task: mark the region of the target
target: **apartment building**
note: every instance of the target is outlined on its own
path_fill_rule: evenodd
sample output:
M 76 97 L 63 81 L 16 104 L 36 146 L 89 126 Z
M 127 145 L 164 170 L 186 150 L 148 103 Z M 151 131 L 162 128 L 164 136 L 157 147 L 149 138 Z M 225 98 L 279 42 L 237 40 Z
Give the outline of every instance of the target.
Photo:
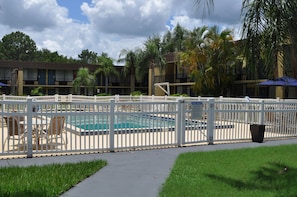
M 98 67 L 98 65 L 84 64 L 55 63 L 37 62 L 8 61 L 0 60 L 0 81 L 8 85 L 8 86 L 0 88 L 1 92 L 6 94 L 23 95 L 30 95 L 32 89 L 36 87 L 41 87 L 44 94 L 48 95 L 59 94 L 63 95 L 73 93 L 72 85 L 73 81 L 76 77 L 77 71 L 82 67 L 87 67 L 92 74 Z M 110 76 L 107 84 L 108 90 L 110 94 L 130 94 L 130 84 L 129 77 L 123 77 L 122 74 L 123 66 L 115 66 L 116 70 L 119 72 L 121 77 Z M 100 93 L 104 93 L 106 85 L 105 82 L 105 76 L 101 75 L 98 75 L 94 92 L 94 94 Z M 140 90 L 145 89 L 142 84 L 138 84 Z

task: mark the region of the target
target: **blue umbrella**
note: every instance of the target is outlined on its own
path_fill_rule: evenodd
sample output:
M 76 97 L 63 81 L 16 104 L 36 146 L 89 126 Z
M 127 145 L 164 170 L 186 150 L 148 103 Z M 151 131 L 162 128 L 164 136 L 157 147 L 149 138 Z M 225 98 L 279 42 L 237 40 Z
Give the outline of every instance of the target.
M 7 84 L 0 82 L 0 86 L 9 86 Z
M 257 85 L 268 86 L 297 86 L 297 79 L 292 78 L 285 76 L 283 76 L 283 77 L 272 80 L 268 80 L 260 83 Z

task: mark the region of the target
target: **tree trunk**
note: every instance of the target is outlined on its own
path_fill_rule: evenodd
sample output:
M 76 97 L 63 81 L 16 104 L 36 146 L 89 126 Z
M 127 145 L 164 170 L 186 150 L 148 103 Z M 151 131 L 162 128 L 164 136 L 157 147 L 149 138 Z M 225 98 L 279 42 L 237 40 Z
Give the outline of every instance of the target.
M 293 72 L 293 78 L 297 78 L 297 59 L 295 53 L 296 51 L 294 47 L 292 47 L 290 51 L 291 51 L 291 55 L 290 53 L 291 59 L 291 68 Z M 297 88 L 293 88 L 295 89 L 295 95 L 297 95 Z
M 283 77 L 284 73 L 283 54 L 284 56 L 283 51 L 279 51 L 277 54 L 277 78 Z M 284 98 L 284 87 L 282 86 L 276 86 L 276 97 L 281 98 L 281 99 Z
M 108 94 L 108 76 L 105 76 L 105 93 Z
M 131 74 L 130 77 L 130 91 L 133 92 L 135 91 L 135 74 Z

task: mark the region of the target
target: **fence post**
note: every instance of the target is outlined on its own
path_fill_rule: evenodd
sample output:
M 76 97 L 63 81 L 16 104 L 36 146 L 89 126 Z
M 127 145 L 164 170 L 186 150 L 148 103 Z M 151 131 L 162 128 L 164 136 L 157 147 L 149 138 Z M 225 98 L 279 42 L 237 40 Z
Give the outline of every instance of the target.
M 225 97 L 221 96 L 219 98 L 220 103 L 219 106 L 219 110 L 222 111 L 220 110 L 225 110 L 225 105 L 222 104 L 223 98 Z M 222 117 L 222 113 L 223 112 L 219 112 L 219 119 L 222 120 L 222 118 L 227 118 L 225 117 L 226 115 L 224 112 L 224 117 Z
M 32 158 L 33 154 L 32 152 L 33 148 L 32 139 L 32 116 L 33 102 L 33 98 L 31 97 L 27 99 L 27 119 L 26 117 L 27 125 L 27 148 L 28 146 L 27 154 L 27 158 Z
M 6 99 L 6 95 L 4 94 L 2 94 L 3 101 L 7 100 Z M 5 104 L 2 105 L 2 110 L 5 109 Z
M 261 109 L 259 116 L 259 124 L 262 125 L 264 124 L 264 100 L 259 101 L 261 102 L 261 107 L 260 105 Z
M 110 116 L 109 129 L 110 145 L 110 151 L 113 152 L 114 152 L 114 130 L 115 114 L 115 101 L 114 99 L 110 99 Z
M 176 129 L 177 143 L 179 147 L 183 146 L 185 139 L 185 118 L 181 118 L 184 117 L 185 117 L 185 101 L 182 99 L 180 98 L 176 101 L 178 101 L 177 113 L 176 124 Z
M 68 102 L 72 102 L 72 94 L 68 94 Z
M 57 94 L 54 95 L 55 102 L 58 102 L 59 100 L 59 95 Z
M 209 145 L 213 145 L 214 144 L 213 141 L 214 125 L 215 118 L 213 117 L 215 117 L 214 108 L 214 99 L 212 98 L 208 100 L 207 121 L 207 140 L 209 144 Z

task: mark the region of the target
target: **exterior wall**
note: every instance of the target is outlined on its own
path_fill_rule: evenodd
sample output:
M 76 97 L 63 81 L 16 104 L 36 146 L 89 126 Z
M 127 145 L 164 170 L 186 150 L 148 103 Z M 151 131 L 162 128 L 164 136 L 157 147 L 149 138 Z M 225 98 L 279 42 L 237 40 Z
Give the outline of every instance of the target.
M 98 65 L 67 64 L 63 63 L 52 63 L 30 62 L 8 61 L 0 60 L 0 70 L 3 74 L 0 74 L 0 81 L 9 85 L 0 89 L 2 93 L 11 94 L 12 85 L 12 72 L 15 68 L 18 71 L 17 76 L 17 83 L 16 87 L 15 94 L 22 95 L 29 95 L 32 89 L 36 87 L 41 87 L 43 93 L 47 95 L 60 94 L 72 94 L 72 83 L 76 76 L 76 72 L 83 66 L 88 67 L 90 72 L 94 72 L 98 67 Z M 126 80 L 126 78 L 121 77 L 122 67 L 116 67 L 116 68 L 120 74 L 120 77 L 109 77 L 110 80 L 108 85 L 109 93 L 112 94 L 130 94 L 130 85 L 129 80 Z M 99 77 L 94 94 L 97 94 L 97 90 L 101 90 L 101 94 L 105 88 L 104 79 L 102 84 Z M 141 83 L 139 87 L 144 87 Z M 57 79 L 57 74 L 59 75 Z

